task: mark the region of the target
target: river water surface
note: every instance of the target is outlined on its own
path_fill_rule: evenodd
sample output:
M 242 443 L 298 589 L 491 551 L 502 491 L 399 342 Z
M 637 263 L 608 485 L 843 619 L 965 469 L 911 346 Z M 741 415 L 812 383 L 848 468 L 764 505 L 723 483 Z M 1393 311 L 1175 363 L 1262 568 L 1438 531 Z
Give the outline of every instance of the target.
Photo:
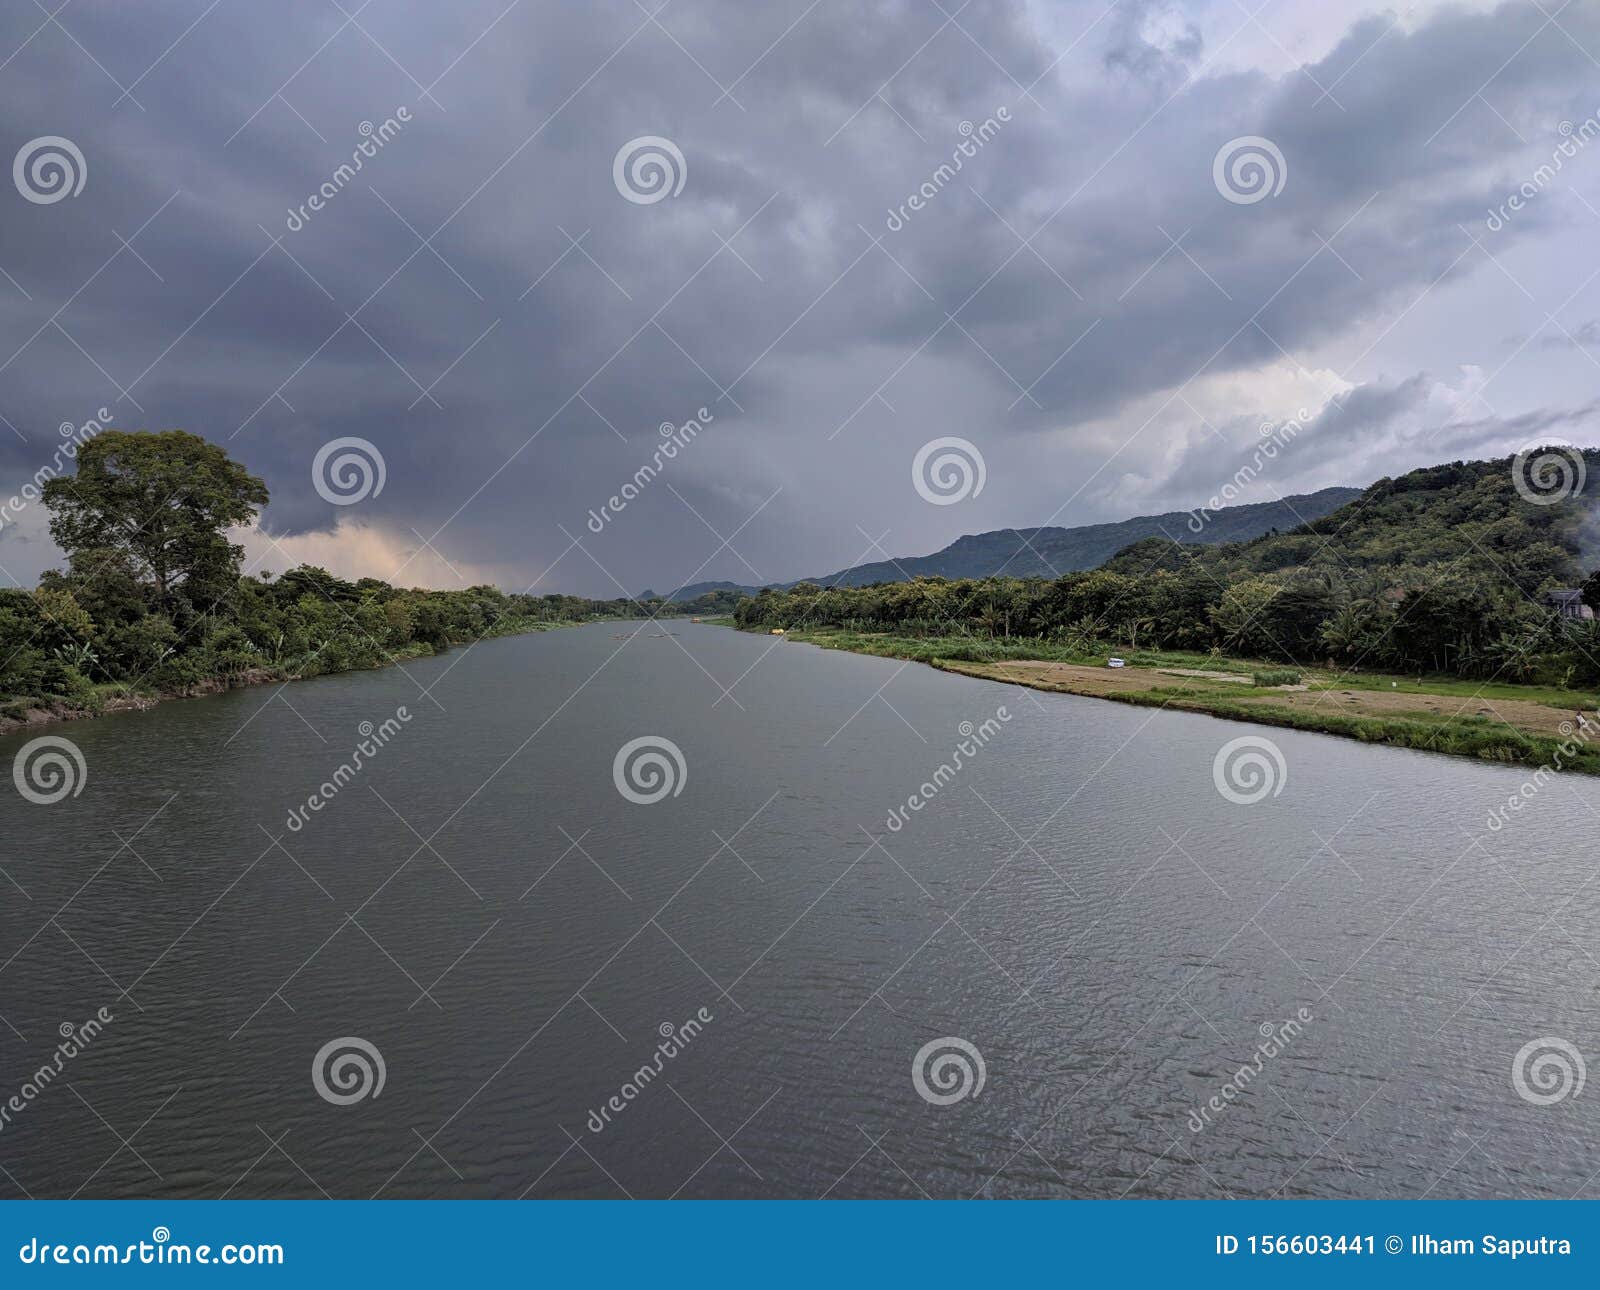
M 1496 833 L 1485 822 L 1529 772 L 996 684 L 709 626 L 604 624 L 495 641 L 383 670 L 249 690 L 49 729 L 80 748 L 88 772 L 80 794 L 43 806 L 0 791 L 0 1106 L 0 1195 L 352 1197 L 861 1196 L 1593 1196 L 1600 1155 L 1600 1090 L 1577 1087 L 1581 1057 L 1600 1052 L 1600 884 L 1594 883 L 1600 783 L 1557 775 Z M 1284 759 L 1277 792 L 1245 805 L 1218 791 L 1213 759 L 1239 736 L 1269 737 Z M 343 1105 L 320 1095 L 312 1071 L 323 1045 L 354 1036 L 382 1055 L 382 1090 Z M 679 790 L 644 805 L 619 792 L 613 759 L 643 736 L 672 741 L 683 760 L 656 765 Z M 912 1078 L 924 1045 L 956 1038 L 982 1057 L 982 1086 L 945 1105 L 938 1076 L 978 1071 L 967 1049 Z M 403 707 L 409 717 L 357 774 L 334 779 L 363 737 Z M 113 1017 L 50 1078 L 62 1024 Z M 288 815 L 319 791 L 328 800 L 292 832 Z M 30 735 L 0 738 L 8 770 Z

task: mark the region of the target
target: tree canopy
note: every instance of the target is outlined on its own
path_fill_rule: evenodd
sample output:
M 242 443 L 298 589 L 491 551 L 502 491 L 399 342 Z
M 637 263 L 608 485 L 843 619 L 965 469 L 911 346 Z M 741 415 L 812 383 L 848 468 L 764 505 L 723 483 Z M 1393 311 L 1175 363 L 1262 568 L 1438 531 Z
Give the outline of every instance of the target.
M 48 480 L 43 491 L 52 537 L 71 559 L 91 551 L 120 554 L 132 575 L 153 585 L 157 605 L 171 612 L 182 594 L 192 605 L 208 605 L 229 592 L 237 577 L 242 548 L 226 540 L 227 529 L 250 524 L 269 499 L 266 486 L 218 446 L 185 431 L 171 430 L 157 433 L 105 431 L 82 446 L 77 455 L 77 474 Z
M 160 433 L 103 433 L 79 450 L 77 476 L 53 479 L 44 487 L 53 536 L 68 556 L 66 571 L 46 571 L 37 590 L 0 589 L 0 717 L 20 718 L 30 707 L 94 709 L 113 693 L 182 692 L 228 684 L 237 679 L 295 678 L 366 667 L 444 649 L 456 643 L 596 618 L 642 616 L 661 610 L 661 601 L 595 601 L 567 595 L 509 595 L 487 585 L 440 591 L 397 588 L 372 577 L 349 582 L 320 567 L 298 566 L 275 578 L 240 576 L 241 547 L 228 542 L 228 529 L 251 522 L 268 498 L 266 487 L 218 446 L 180 430 Z

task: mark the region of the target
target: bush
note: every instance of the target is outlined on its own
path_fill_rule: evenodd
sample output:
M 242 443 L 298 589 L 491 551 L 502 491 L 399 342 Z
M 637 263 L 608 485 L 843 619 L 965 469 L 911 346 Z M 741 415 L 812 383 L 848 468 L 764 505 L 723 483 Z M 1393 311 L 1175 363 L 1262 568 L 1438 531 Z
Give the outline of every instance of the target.
M 166 617 L 153 613 L 130 624 L 115 623 L 105 628 L 98 638 L 98 653 L 107 674 L 120 681 L 138 682 L 156 670 L 182 644 L 177 631 Z
M 1301 674 L 1298 670 L 1290 669 L 1255 670 L 1252 674 L 1254 685 L 1258 687 L 1271 687 L 1300 684 Z
M 229 622 L 216 628 L 208 634 L 200 650 L 201 657 L 207 669 L 217 675 L 230 676 L 261 665 L 265 660 L 241 628 Z
M 210 675 L 204 659 L 197 654 L 172 653 L 165 656 L 160 663 L 149 671 L 142 683 L 154 689 L 184 693 L 207 680 Z

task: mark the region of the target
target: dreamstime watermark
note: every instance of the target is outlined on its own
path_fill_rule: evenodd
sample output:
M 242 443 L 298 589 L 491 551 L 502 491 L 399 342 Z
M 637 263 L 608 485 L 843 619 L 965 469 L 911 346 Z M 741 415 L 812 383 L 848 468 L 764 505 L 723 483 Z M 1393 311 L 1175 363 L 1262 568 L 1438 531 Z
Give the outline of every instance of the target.
M 1550 186 L 1563 168 L 1565 161 L 1573 158 L 1600 133 L 1600 121 L 1592 115 L 1577 126 L 1564 119 L 1557 128 L 1562 140 L 1551 153 L 1550 160 L 1536 168 L 1498 207 L 1489 209 L 1484 223 L 1490 232 L 1498 232 L 1534 198 Z
M 1287 763 L 1281 750 L 1271 739 L 1248 734 L 1230 741 L 1219 750 L 1213 760 L 1213 782 L 1218 792 L 1228 801 L 1240 805 L 1254 805 L 1270 795 L 1274 797 L 1281 795 L 1287 780 Z
M 87 164 L 82 152 L 71 140 L 61 136 L 47 135 L 28 140 L 18 151 L 13 161 L 13 179 L 18 192 L 25 200 L 38 205 L 49 205 L 80 194 L 86 184 Z
M 4 1104 L 0 1104 L 0 1130 L 4 1129 L 64 1071 L 66 1063 L 80 1054 L 115 1018 L 108 1008 L 101 1006 L 95 1015 L 82 1023 L 62 1022 L 58 1028 L 60 1040 L 51 1057 L 30 1074 L 17 1091 L 9 1096 Z
M 687 164 L 684 155 L 673 141 L 662 136 L 646 135 L 629 140 L 615 153 L 612 172 L 614 184 L 620 195 L 633 204 L 648 205 L 680 194 L 686 182 Z
M 1518 494 L 1531 504 L 1545 506 L 1557 504 L 1583 492 L 1586 480 L 1586 460 L 1581 449 L 1567 444 L 1530 444 L 1521 449 L 1512 459 L 1511 470 L 1513 486 Z
M 1013 717 L 1005 706 L 999 706 L 993 716 L 976 725 L 969 721 L 962 721 L 957 729 L 961 739 L 954 747 L 948 760 L 941 763 L 932 776 L 908 796 L 905 803 L 890 810 L 886 819 L 886 826 L 890 832 L 897 833 L 909 822 L 911 813 L 918 812 L 943 790 Z
M 912 481 L 919 496 L 931 504 L 942 506 L 951 505 L 980 495 L 986 481 L 986 462 L 977 446 L 962 437 L 940 437 L 925 443 L 915 455 L 911 468 Z
M 23 798 L 36 805 L 49 805 L 81 794 L 88 778 L 85 756 L 75 743 L 63 736 L 47 735 L 30 740 L 18 751 L 13 761 L 13 784 Z
M 1261 1023 L 1259 1029 L 1262 1039 L 1249 1061 L 1235 1070 L 1208 1101 L 1190 1112 L 1187 1123 L 1191 1133 L 1198 1134 L 1245 1092 L 1253 1081 L 1263 1072 L 1266 1062 L 1280 1054 L 1302 1033 L 1305 1026 L 1314 1020 L 1314 1014 L 1307 1008 L 1301 1006 L 1293 1017 L 1281 1023 L 1269 1021 Z
M 1532 1040 L 1522 1046 L 1513 1059 L 1510 1079 L 1512 1087 L 1523 1100 L 1537 1106 L 1550 1106 L 1581 1094 L 1586 1078 L 1586 1063 L 1580 1051 L 1569 1041 L 1559 1037 L 1548 1036 Z
M 1558 728 L 1562 740 L 1551 759 L 1541 765 L 1501 804 L 1492 809 L 1487 816 L 1486 825 L 1491 832 L 1499 832 L 1510 822 L 1513 815 L 1521 812 L 1525 803 L 1529 802 L 1558 774 L 1568 766 L 1600 733 L 1600 710 L 1596 710 L 1593 717 L 1579 713 L 1577 722 L 1563 721 Z
M 952 152 L 950 161 L 940 164 L 922 184 L 898 207 L 888 209 L 885 224 L 889 232 L 897 232 L 904 228 L 913 213 L 919 212 L 962 170 L 965 160 L 970 159 L 999 133 L 1000 127 L 1012 120 L 1009 108 L 1003 106 L 977 126 L 964 119 L 957 128 L 963 140 Z
M 1205 504 L 1192 510 L 1187 523 L 1192 532 L 1200 533 L 1214 512 L 1232 504 L 1263 471 L 1265 464 L 1275 459 L 1313 418 L 1311 410 L 1302 408 L 1291 418 L 1280 423 L 1268 421 L 1262 423 L 1257 430 L 1262 439 L 1256 446 L 1249 461 L 1238 469 Z
M 651 805 L 682 793 L 687 779 L 686 761 L 680 746 L 663 736 L 647 735 L 630 740 L 619 749 L 614 758 L 612 771 L 615 788 L 627 801 L 638 805 Z
M 987 1078 L 987 1069 L 981 1051 L 967 1039 L 954 1036 L 946 1036 L 929 1041 L 921 1047 L 912 1059 L 912 1084 L 919 1096 L 930 1105 L 942 1107 L 952 1105 L 970 1097 L 975 1098 L 981 1093 Z
M 663 421 L 658 430 L 663 439 L 652 454 L 650 460 L 637 469 L 630 480 L 597 511 L 591 508 L 587 518 L 587 526 L 592 533 L 600 534 L 611 519 L 618 515 L 662 472 L 665 462 L 675 459 L 679 453 L 693 443 L 703 429 L 714 421 L 714 415 L 707 407 L 700 407 L 696 416 L 677 426 Z
M 363 168 L 365 161 L 371 159 L 413 119 L 408 106 L 401 105 L 394 114 L 375 127 L 371 121 L 363 120 L 357 128 L 362 140 L 352 152 L 350 161 L 339 165 L 325 181 L 298 208 L 288 207 L 286 225 L 290 232 L 299 232 L 315 213 L 319 212 L 350 183 Z
M 378 447 L 364 438 L 347 436 L 331 440 L 318 451 L 313 460 L 311 473 L 314 489 L 323 499 L 333 505 L 346 506 L 380 495 L 386 482 L 386 462 Z
M 1213 182 L 1219 194 L 1231 203 L 1241 205 L 1253 204 L 1282 193 L 1287 179 L 1287 162 L 1281 150 L 1268 138 L 1251 135 L 1233 138 L 1224 144 L 1214 156 L 1212 171 Z
M 23 1264 L 66 1266 L 127 1266 L 136 1264 L 164 1266 L 207 1265 L 282 1265 L 285 1261 L 285 1250 L 282 1244 L 248 1244 L 226 1243 L 215 1249 L 209 1244 L 172 1243 L 170 1230 L 162 1224 L 153 1229 L 150 1240 L 122 1245 L 111 1243 L 60 1242 L 52 1237 L 33 1237 L 18 1249 L 18 1259 Z
M 386 1081 L 386 1064 L 379 1050 L 367 1040 L 354 1036 L 344 1036 L 329 1041 L 321 1046 L 313 1058 L 311 1070 L 313 1087 L 320 1097 L 331 1104 L 340 1106 L 351 1105 L 370 1097 L 375 1100 L 381 1093 Z
M 103 431 L 114 416 L 107 408 L 97 409 L 96 416 L 75 427 L 71 422 L 62 422 L 57 430 L 63 441 L 56 447 L 50 463 L 36 470 L 30 482 L 24 484 L 18 493 L 0 505 L 0 531 L 29 505 L 41 497 L 44 484 L 62 474 L 67 462 L 76 460 L 80 448 Z
M 701 1006 L 693 1017 L 676 1026 L 670 1022 L 664 1022 L 657 1028 L 662 1041 L 656 1046 L 653 1062 L 649 1060 L 642 1064 L 598 1110 L 590 1110 L 586 1125 L 593 1134 L 600 1134 L 612 1121 L 612 1117 L 621 1114 L 654 1080 L 662 1075 L 666 1063 L 680 1054 L 715 1018 L 708 1008 Z
M 309 795 L 304 804 L 290 809 L 286 818 L 286 829 L 297 834 L 309 821 L 312 813 L 319 812 L 390 742 L 413 717 L 404 705 L 397 707 L 395 714 L 376 726 L 371 721 L 362 721 L 358 727 L 360 739 L 347 760 L 339 765 L 331 776 Z

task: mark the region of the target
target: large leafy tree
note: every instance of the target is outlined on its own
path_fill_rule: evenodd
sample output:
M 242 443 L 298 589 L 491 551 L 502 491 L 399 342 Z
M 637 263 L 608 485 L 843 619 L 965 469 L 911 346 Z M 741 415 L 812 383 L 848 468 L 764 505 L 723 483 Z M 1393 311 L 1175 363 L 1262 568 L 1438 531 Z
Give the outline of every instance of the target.
M 267 488 L 218 446 L 182 430 L 154 433 L 104 432 L 79 448 L 77 475 L 52 479 L 43 487 L 52 537 L 70 555 L 92 551 L 117 552 L 152 589 L 159 609 L 170 612 L 183 601 L 207 603 L 236 583 L 242 548 L 227 541 L 226 530 L 250 523 L 268 499 Z

